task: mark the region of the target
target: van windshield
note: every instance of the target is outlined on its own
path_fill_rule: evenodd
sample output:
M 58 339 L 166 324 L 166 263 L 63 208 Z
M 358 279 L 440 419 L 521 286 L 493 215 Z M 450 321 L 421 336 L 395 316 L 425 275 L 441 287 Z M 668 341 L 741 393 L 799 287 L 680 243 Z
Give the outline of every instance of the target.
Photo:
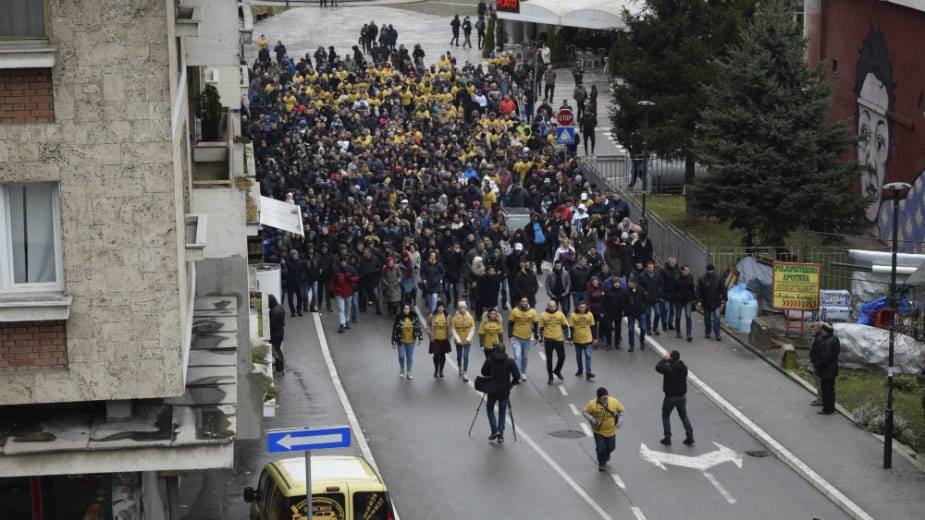
M 353 495 L 353 509 L 356 520 L 390 520 L 393 518 L 389 514 L 391 507 L 388 493 L 382 492 L 355 492 Z

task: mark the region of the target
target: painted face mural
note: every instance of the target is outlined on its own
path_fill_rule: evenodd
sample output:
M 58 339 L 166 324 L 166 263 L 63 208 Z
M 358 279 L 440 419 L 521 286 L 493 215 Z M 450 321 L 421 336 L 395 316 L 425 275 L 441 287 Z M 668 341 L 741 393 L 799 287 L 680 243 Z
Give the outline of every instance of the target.
M 865 212 L 868 222 L 877 223 L 881 202 L 881 186 L 888 181 L 888 176 L 892 142 L 892 123 L 890 116 L 895 101 L 894 82 L 883 32 L 871 31 L 864 40 L 860 53 L 856 71 L 856 87 L 857 103 L 856 120 L 859 139 L 857 157 L 862 169 L 860 184 L 861 195 L 873 197 L 873 201 Z

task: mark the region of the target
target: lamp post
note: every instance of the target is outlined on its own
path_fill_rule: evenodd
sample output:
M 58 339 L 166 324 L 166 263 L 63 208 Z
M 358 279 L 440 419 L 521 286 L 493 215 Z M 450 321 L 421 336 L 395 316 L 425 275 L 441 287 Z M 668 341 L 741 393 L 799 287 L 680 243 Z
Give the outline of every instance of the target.
M 642 180 L 642 215 L 640 221 L 640 227 L 647 232 L 646 205 L 646 193 L 648 189 L 648 179 L 647 175 L 648 159 L 648 137 L 649 111 L 650 107 L 655 106 L 655 102 L 647 100 L 640 100 L 637 104 L 643 108 L 644 112 L 643 143 L 643 151 Z
M 899 201 L 906 197 L 911 188 L 909 183 L 895 182 L 884 185 L 881 190 L 885 199 L 893 199 L 893 224 L 892 229 L 890 295 L 890 317 L 888 367 L 887 392 L 887 400 L 885 416 L 883 468 L 888 469 L 892 468 L 892 447 L 894 420 L 893 400 L 894 346 L 895 339 L 896 317 L 898 310 L 898 300 L 896 292 L 897 276 L 897 252 L 898 216 Z

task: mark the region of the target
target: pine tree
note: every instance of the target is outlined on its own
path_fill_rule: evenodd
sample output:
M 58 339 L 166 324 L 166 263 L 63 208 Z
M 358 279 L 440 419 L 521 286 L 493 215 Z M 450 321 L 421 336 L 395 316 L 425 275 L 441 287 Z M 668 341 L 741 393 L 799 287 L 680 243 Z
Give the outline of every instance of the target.
M 494 52 L 495 46 L 495 24 L 496 18 L 494 14 L 488 15 L 488 21 L 486 29 L 486 35 L 483 44 L 482 54 L 485 59 L 489 58 L 491 53 Z
M 804 61 L 806 42 L 795 24 L 787 2 L 776 0 L 761 7 L 752 21 L 743 30 L 740 42 L 716 63 L 716 81 L 705 89 L 707 101 L 694 145 L 698 161 L 709 167 L 709 174 L 696 182 L 693 189 L 698 213 L 728 223 L 730 228 L 743 230 L 745 245 L 759 244 L 780 247 L 789 233 L 803 226 L 815 230 L 846 231 L 855 229 L 858 217 L 869 202 L 853 190 L 860 171 L 855 161 L 838 161 L 854 144 L 843 122 L 825 122 L 825 114 L 831 103 L 829 85 L 820 80 L 822 68 L 808 69 Z
M 752 14 L 756 0 L 645 0 L 645 7 L 638 16 L 623 14 L 627 29 L 619 34 L 611 54 L 613 61 L 612 72 L 626 81 L 615 83 L 615 104 L 621 109 L 614 112 L 611 119 L 613 137 L 635 155 L 642 155 L 644 109 L 636 104 L 642 99 L 657 103 L 650 110 L 648 151 L 666 159 L 680 159 L 685 161 L 685 184 L 690 185 L 694 180 L 695 162 L 691 142 L 705 102 L 703 87 L 714 82 L 714 58 L 722 55 L 727 47 L 738 40 L 741 26 Z M 686 214 L 688 223 L 693 223 L 695 215 L 688 192 Z

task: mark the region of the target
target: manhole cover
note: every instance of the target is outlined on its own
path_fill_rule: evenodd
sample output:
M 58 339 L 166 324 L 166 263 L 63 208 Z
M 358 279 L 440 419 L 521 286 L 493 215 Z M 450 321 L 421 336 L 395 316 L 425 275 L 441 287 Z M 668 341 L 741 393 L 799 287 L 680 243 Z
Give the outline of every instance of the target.
M 750 456 L 757 457 L 766 457 L 770 455 L 768 451 L 766 450 L 757 450 L 755 451 L 745 451 L 746 454 Z
M 586 436 L 583 432 L 575 430 L 560 430 L 558 431 L 550 432 L 549 435 L 554 437 L 568 439 L 581 438 Z

